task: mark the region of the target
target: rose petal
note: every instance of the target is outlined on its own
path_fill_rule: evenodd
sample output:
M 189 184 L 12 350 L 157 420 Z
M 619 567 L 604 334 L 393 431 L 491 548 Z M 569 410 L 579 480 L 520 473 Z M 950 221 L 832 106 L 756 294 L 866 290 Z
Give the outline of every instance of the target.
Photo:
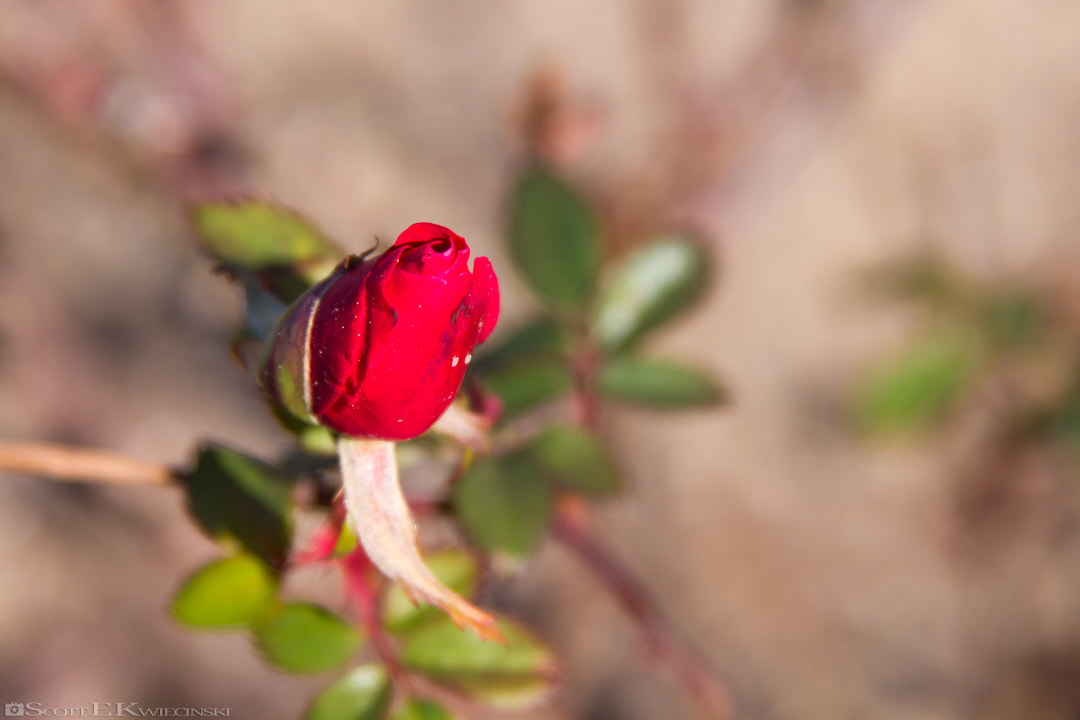
M 470 298 L 474 298 L 480 310 L 480 317 L 478 321 L 479 332 L 476 344 L 484 342 L 496 325 L 500 312 L 500 294 L 498 282 L 491 263 L 485 256 L 476 259 L 474 263 L 472 285 L 470 292 Z
M 375 261 L 368 261 L 350 268 L 333 282 L 325 291 L 313 319 L 310 338 L 310 394 L 312 414 L 318 416 L 342 395 L 367 347 L 367 299 L 365 291 L 365 280 L 375 266 Z

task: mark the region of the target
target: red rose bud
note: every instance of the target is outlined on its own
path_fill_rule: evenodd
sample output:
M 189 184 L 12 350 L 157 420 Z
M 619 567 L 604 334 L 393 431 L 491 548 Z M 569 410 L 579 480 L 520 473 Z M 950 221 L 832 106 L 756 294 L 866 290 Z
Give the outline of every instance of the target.
M 499 313 L 498 281 L 487 258 L 476 258 L 473 271 L 467 266 L 470 252 L 464 239 L 443 226 L 420 222 L 407 228 L 387 252 L 372 260 L 353 255 L 342 262 L 330 276 L 303 295 L 286 312 L 265 344 L 259 366 L 259 380 L 269 394 L 295 415 L 347 435 L 400 441 L 421 435 L 446 411 L 459 389 L 475 346 L 484 341 L 494 327 Z

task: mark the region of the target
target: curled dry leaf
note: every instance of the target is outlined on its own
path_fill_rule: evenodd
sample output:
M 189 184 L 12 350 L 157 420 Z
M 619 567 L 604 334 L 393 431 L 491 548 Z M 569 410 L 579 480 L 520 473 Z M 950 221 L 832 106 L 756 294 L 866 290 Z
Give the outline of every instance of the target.
M 384 574 L 399 583 L 413 602 L 423 600 L 444 610 L 459 627 L 467 627 L 483 639 L 506 643 L 495 619 L 446 587 L 433 575 L 420 556 L 414 520 L 400 486 L 393 442 L 344 437 L 339 442 L 339 452 L 348 514 L 367 555 Z

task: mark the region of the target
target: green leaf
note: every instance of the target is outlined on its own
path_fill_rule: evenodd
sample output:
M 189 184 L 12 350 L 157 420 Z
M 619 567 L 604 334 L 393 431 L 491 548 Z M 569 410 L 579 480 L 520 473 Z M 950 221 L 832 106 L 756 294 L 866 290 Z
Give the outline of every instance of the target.
M 554 401 L 569 391 L 573 386 L 573 380 L 569 369 L 565 364 L 541 361 L 520 364 L 502 368 L 485 376 L 483 382 L 487 389 L 499 396 L 503 406 L 503 417 L 508 418 L 519 415 L 540 405 Z
M 382 720 L 389 709 L 392 698 L 392 688 L 389 676 L 383 668 L 375 665 L 364 665 L 354 669 L 321 691 L 315 698 L 305 714 L 305 720 Z
M 464 551 L 451 549 L 428 553 L 424 559 L 426 564 L 441 583 L 465 598 L 471 597 L 475 592 L 479 577 L 479 567 L 475 557 Z M 401 587 L 395 583 L 387 590 L 382 603 L 383 623 L 390 632 L 397 633 L 408 632 L 434 619 L 446 617 L 441 611 L 428 603 L 413 605 Z
M 862 428 L 873 433 L 902 433 L 925 429 L 944 420 L 963 394 L 974 382 L 982 366 L 984 347 L 981 336 L 968 327 L 948 332 L 940 332 L 921 339 L 869 375 L 856 389 L 854 399 L 855 417 Z
M 454 716 L 436 702 L 424 699 L 409 700 L 392 715 L 391 720 L 455 720 Z
M 433 623 L 408 636 L 402 646 L 400 660 L 406 668 L 423 674 L 472 698 L 502 709 L 516 709 L 536 704 L 544 698 L 552 687 L 557 676 L 557 667 L 553 654 L 533 636 L 518 624 L 502 619 L 498 624 L 507 641 L 506 646 L 481 640 L 471 633 L 461 631 L 448 621 Z
M 592 298 L 601 259 L 600 234 L 596 221 L 587 205 L 567 184 L 546 170 L 534 168 L 521 179 L 512 198 L 508 236 L 511 254 L 521 274 L 541 298 L 559 308 L 580 308 Z
M 481 458 L 471 465 L 454 487 L 453 504 L 457 516 L 471 538 L 484 549 L 505 552 L 513 556 L 525 556 L 546 532 L 553 510 L 552 490 L 539 468 L 522 454 L 501 458 Z
M 610 351 L 616 351 L 628 346 L 652 329 L 658 327 L 687 308 L 702 294 L 708 271 L 708 253 L 699 245 L 681 237 L 664 237 L 635 251 L 625 260 L 605 287 L 598 302 L 594 328 L 600 346 Z
M 570 338 L 565 328 L 555 319 L 547 317 L 540 317 L 508 333 L 501 333 L 495 342 L 488 341 L 481 349 L 471 366 L 471 371 L 482 376 L 508 365 L 525 361 L 565 359 Z
M 265 616 L 274 607 L 277 583 L 270 570 L 257 558 L 244 554 L 210 563 L 199 570 L 185 582 L 174 599 L 171 610 L 177 621 L 192 627 L 207 629 L 225 629 L 245 627 Z
M 291 487 L 289 479 L 272 467 L 236 451 L 222 446 L 210 445 L 201 449 L 194 469 L 179 477 L 186 491 L 189 511 L 210 537 L 219 540 L 234 540 L 272 566 L 279 567 L 284 560 L 291 540 Z
M 613 399 L 654 409 L 677 409 L 714 406 L 727 400 L 726 392 L 712 377 L 703 371 L 672 361 L 638 357 L 619 357 L 606 362 L 599 375 L 599 387 L 602 393 Z
M 226 267 L 255 270 L 293 266 L 308 268 L 312 265 L 332 261 L 331 268 L 345 253 L 325 237 L 311 222 L 291 210 L 258 200 L 250 200 L 237 203 L 207 203 L 196 206 L 192 213 L 192 220 L 205 248 Z M 325 271 L 311 280 L 315 281 L 325 275 Z
M 614 459 L 604 444 L 586 429 L 576 426 L 564 424 L 549 427 L 530 442 L 528 451 L 531 457 L 563 487 L 574 492 L 590 495 L 603 495 L 618 492 L 621 487 L 619 472 Z
M 286 671 L 299 674 L 311 674 L 329 671 L 348 661 L 356 652 L 361 643 L 361 635 L 354 626 L 323 607 L 305 602 L 292 602 L 279 607 L 276 611 L 260 620 L 253 628 L 255 642 L 268 662 Z

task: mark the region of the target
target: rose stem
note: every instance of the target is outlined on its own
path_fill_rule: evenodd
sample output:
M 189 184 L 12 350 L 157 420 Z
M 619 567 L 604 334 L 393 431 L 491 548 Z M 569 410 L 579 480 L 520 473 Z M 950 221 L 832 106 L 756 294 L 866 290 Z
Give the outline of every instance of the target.
M 650 598 L 642 584 L 603 547 L 588 531 L 585 509 L 564 503 L 559 507 L 553 527 L 554 536 L 576 553 L 606 589 L 611 592 L 637 626 L 654 660 L 670 669 L 679 681 L 697 702 L 707 717 L 722 719 L 732 717 L 732 704 L 729 692 L 715 671 L 707 667 L 705 661 L 687 647 L 670 626 Z

